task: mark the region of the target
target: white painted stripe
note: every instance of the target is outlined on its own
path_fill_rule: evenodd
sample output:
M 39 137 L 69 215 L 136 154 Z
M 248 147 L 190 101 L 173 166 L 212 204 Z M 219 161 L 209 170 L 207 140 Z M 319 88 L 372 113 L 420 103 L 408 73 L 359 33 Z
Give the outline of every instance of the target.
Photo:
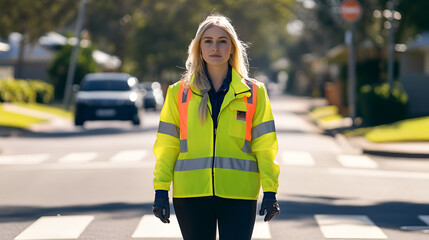
M 61 163 L 41 164 L 37 165 L 17 166 L 13 165 L 2 168 L 2 171 L 33 171 L 38 170 L 42 171 L 47 170 L 45 171 L 54 170 L 94 170 L 117 169 L 144 169 L 148 168 L 153 169 L 155 166 L 155 161 L 147 162 L 134 162 L 117 164 L 110 162 L 95 161 L 93 162 L 81 163 L 67 164 Z
M 70 153 L 64 156 L 58 160 L 61 163 L 77 163 L 88 162 L 94 160 L 98 155 L 98 153 L 96 152 L 76 152 L 74 153 Z
M 170 223 L 166 224 L 162 223 L 159 219 L 152 215 L 144 215 L 141 219 L 137 227 L 132 236 L 132 238 L 177 238 L 181 239 L 182 237 L 180 230 L 180 228 L 175 215 L 173 213 L 170 217 Z M 263 216 L 257 216 L 254 228 L 253 233 L 252 239 L 271 239 L 270 229 L 268 223 L 263 221 Z M 218 232 L 216 236 L 219 236 Z
M 348 239 L 352 238 L 367 239 L 387 239 L 387 237 L 380 228 L 377 227 L 367 216 L 363 215 L 315 215 L 315 218 L 325 238 L 331 238 Z
M 182 238 L 181 231 L 180 233 L 180 228 L 175 215 L 170 215 L 170 224 L 164 224 L 157 218 L 153 215 L 144 215 L 141 219 L 136 229 L 132 235 L 132 238 Z
M 418 231 L 429 232 L 429 226 L 401 226 L 400 229 L 404 231 Z M 429 225 L 429 215 L 420 215 L 417 217 L 427 225 Z
M 282 160 L 283 164 L 287 165 L 302 166 L 314 166 L 315 162 L 311 154 L 307 152 L 299 151 L 284 151 L 282 154 Z
M 35 164 L 39 164 L 45 161 L 49 158 L 50 154 L 44 153 L 40 154 L 26 154 L 18 155 L 4 156 L 0 156 L 0 165 L 22 165 Z
M 270 229 L 269 226 L 268 222 L 264 222 L 264 216 L 259 216 L 259 214 L 257 214 L 253 232 L 252 237 L 252 239 L 271 239 Z
M 16 237 L 15 240 L 25 240 L 56 239 L 78 239 L 81 234 L 92 221 L 95 217 L 86 215 L 82 215 L 80 216 L 58 216 L 42 217 L 37 220 Z
M 429 225 L 429 215 L 419 215 L 419 219 L 425 223 L 425 224 Z
M 351 176 L 358 176 L 375 177 L 394 178 L 415 179 L 424 180 L 428 180 L 429 178 L 429 173 L 417 172 L 395 171 L 374 170 L 358 169 L 352 169 L 336 168 L 332 168 L 328 170 L 330 174 L 340 175 Z
M 374 169 L 378 167 L 378 164 L 373 160 L 366 156 L 360 155 L 352 155 L 340 154 L 337 156 L 337 160 L 345 167 L 352 168 L 369 168 Z
M 112 162 L 138 162 L 143 160 L 147 154 L 147 151 L 145 150 L 125 150 L 127 151 L 122 151 L 113 156 L 111 159 Z

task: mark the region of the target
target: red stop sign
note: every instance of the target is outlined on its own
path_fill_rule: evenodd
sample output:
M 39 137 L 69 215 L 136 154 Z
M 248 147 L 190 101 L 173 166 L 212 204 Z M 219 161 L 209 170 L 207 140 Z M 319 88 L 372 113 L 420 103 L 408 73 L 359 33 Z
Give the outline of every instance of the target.
M 355 0 L 345 0 L 341 3 L 340 10 L 341 16 L 347 21 L 351 22 L 355 21 L 359 19 L 362 13 L 362 8 L 359 2 Z

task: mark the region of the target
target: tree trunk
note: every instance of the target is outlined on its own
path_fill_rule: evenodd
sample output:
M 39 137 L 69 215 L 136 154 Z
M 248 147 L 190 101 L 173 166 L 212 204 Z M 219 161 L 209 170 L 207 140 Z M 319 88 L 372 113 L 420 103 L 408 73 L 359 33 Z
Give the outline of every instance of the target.
M 15 67 L 15 78 L 23 78 L 24 57 L 25 50 L 27 43 L 26 39 L 24 35 L 23 34 L 19 44 L 18 54 L 18 58 Z

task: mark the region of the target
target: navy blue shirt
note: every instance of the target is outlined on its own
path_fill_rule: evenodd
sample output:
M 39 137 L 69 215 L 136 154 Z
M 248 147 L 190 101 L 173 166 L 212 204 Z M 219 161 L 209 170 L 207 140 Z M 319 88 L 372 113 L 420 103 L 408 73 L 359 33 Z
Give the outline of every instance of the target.
M 228 66 L 228 71 L 225 79 L 224 79 L 222 84 L 218 91 L 215 90 L 212 81 L 208 75 L 207 76 L 211 86 L 211 89 L 208 91 L 210 102 L 212 106 L 212 116 L 214 129 L 218 128 L 217 127 L 217 124 L 218 116 L 220 112 L 221 105 L 222 105 L 224 98 L 229 89 L 231 81 L 232 76 L 231 71 L 231 66 Z

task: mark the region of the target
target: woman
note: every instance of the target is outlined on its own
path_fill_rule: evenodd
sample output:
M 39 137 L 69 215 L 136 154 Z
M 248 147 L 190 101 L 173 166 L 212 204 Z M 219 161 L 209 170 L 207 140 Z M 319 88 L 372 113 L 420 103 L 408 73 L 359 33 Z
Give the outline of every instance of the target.
M 157 159 L 154 176 L 155 201 L 153 207 L 153 213 L 165 223 L 169 223 L 170 214 L 168 192 L 173 180 L 173 204 L 184 240 L 216 239 L 216 225 L 219 225 L 220 240 L 233 239 L 251 239 L 256 213 L 257 200 L 262 183 L 264 195 L 259 214 L 265 216 L 265 221 L 269 221 L 280 212 L 276 197 L 278 183 L 279 167 L 274 161 L 278 148 L 273 117 L 265 86 L 255 80 L 248 78 L 248 61 L 245 46 L 239 39 L 228 18 L 220 15 L 210 15 L 200 24 L 195 37 L 189 45 L 186 72 L 180 81 L 170 86 L 168 90 L 165 103 L 161 113 L 157 139 L 154 146 L 154 152 Z

